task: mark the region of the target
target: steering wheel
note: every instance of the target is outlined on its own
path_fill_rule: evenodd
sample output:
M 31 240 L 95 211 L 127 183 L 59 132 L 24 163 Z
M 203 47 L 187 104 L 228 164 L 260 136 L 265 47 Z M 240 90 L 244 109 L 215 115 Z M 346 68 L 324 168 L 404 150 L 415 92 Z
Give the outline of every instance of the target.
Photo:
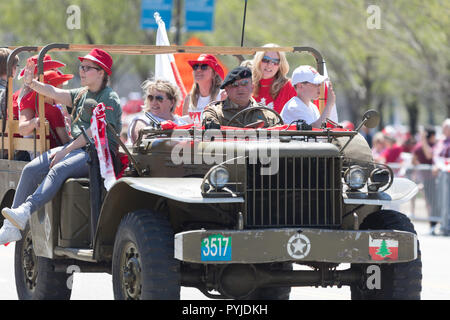
M 255 107 L 245 108 L 237 113 L 227 122 L 226 126 L 228 126 L 234 121 L 235 121 L 240 125 L 245 128 L 249 114 L 256 112 L 256 111 L 267 110 L 271 112 L 277 116 L 278 120 L 279 121 L 273 125 L 277 125 L 279 124 L 283 126 L 284 122 L 280 115 L 274 110 L 270 108 L 261 106 L 257 106 Z M 244 114 L 245 115 L 243 120 L 243 124 L 241 121 L 235 119 Z

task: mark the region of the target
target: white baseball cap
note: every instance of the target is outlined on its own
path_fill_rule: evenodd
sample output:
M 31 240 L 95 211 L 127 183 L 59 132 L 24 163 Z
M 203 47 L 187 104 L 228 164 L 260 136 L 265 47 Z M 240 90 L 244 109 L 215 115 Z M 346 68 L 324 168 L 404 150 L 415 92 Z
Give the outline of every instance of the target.
M 317 70 L 312 67 L 308 65 L 303 65 L 298 67 L 293 71 L 292 78 L 291 83 L 292 81 L 292 85 L 303 82 L 307 82 L 315 84 L 320 84 L 326 80 L 328 79 L 328 78 L 319 74 Z

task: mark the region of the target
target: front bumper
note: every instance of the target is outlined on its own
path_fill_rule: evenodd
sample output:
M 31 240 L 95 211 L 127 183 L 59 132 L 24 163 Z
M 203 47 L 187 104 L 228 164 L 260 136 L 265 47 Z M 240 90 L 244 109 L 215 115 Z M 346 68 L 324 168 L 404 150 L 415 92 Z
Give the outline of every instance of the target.
M 241 263 L 245 264 L 281 262 L 315 262 L 338 263 L 398 263 L 411 261 L 417 259 L 417 236 L 409 232 L 389 230 L 366 231 L 313 229 L 309 228 L 285 228 L 283 229 L 232 230 L 200 230 L 188 231 L 175 234 L 175 258 L 185 262 L 208 264 L 224 264 Z

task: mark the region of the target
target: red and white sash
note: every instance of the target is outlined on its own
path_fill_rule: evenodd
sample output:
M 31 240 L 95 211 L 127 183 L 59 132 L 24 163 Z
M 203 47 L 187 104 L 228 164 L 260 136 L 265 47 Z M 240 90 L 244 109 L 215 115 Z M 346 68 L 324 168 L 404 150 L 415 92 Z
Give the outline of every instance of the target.
M 104 186 L 108 191 L 116 180 L 111 155 L 109 149 L 108 142 L 106 134 L 106 121 L 105 106 L 103 103 L 99 103 L 94 109 L 91 119 L 91 130 L 98 156 L 100 167 L 100 171 L 101 175 L 104 179 Z

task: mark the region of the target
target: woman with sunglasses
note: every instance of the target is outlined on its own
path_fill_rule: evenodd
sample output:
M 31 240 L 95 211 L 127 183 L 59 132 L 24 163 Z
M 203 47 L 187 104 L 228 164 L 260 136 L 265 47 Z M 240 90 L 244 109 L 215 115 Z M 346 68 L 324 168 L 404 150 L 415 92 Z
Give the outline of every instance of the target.
M 210 102 L 223 100 L 225 97 L 220 90 L 220 86 L 224 78 L 224 71 L 214 56 L 210 54 L 201 54 L 197 60 L 192 60 L 188 61 L 193 70 L 194 85 L 193 86 L 190 93 L 186 97 L 183 106 L 183 115 L 189 114 L 194 123 L 200 123 L 203 110 Z
M 137 139 L 139 134 L 139 130 L 149 125 L 150 125 L 150 119 L 145 114 L 145 112 L 149 112 L 160 122 L 169 120 L 179 125 L 188 124 L 184 119 L 173 113 L 181 98 L 181 94 L 179 88 L 168 81 L 164 80 L 157 80 L 155 81 L 147 80 L 142 84 L 142 88 L 146 97 L 144 104 L 144 112 L 131 120 L 128 129 L 128 135 L 129 139 L 133 144 Z
M 94 49 L 87 55 L 79 58 L 81 64 L 79 70 L 80 77 L 83 88 L 68 90 L 62 89 L 37 81 L 34 77 L 35 62 L 28 61 L 25 71 L 24 83 L 31 89 L 54 100 L 55 102 L 73 108 L 71 132 L 73 140 L 63 146 L 51 149 L 27 164 L 22 171 L 11 208 L 2 208 L 2 214 L 10 223 L 4 224 L 0 231 L 0 244 L 21 240 L 21 235 L 19 229 L 24 229 L 31 214 L 43 206 L 55 196 L 67 178 L 88 177 L 88 153 L 82 148 L 87 144 L 82 132 L 82 128 L 86 129 L 87 134 L 91 136 L 90 125 L 90 120 L 93 108 L 85 106 L 85 100 L 89 98 L 105 105 L 106 122 L 112 126 L 116 132 L 120 132 L 122 127 L 121 118 L 122 114 L 119 97 L 107 84 L 113 63 L 111 56 L 106 52 L 100 49 Z M 108 143 L 112 156 L 118 149 L 118 145 L 112 134 L 107 134 Z
M 289 70 L 289 66 L 284 52 L 279 52 L 275 51 L 278 45 L 274 44 L 267 44 L 262 46 L 274 51 L 257 52 L 254 57 L 252 70 L 254 87 L 253 94 L 253 98 L 258 102 L 260 102 L 280 113 L 286 102 L 296 95 L 296 92 L 291 83 L 286 76 Z

